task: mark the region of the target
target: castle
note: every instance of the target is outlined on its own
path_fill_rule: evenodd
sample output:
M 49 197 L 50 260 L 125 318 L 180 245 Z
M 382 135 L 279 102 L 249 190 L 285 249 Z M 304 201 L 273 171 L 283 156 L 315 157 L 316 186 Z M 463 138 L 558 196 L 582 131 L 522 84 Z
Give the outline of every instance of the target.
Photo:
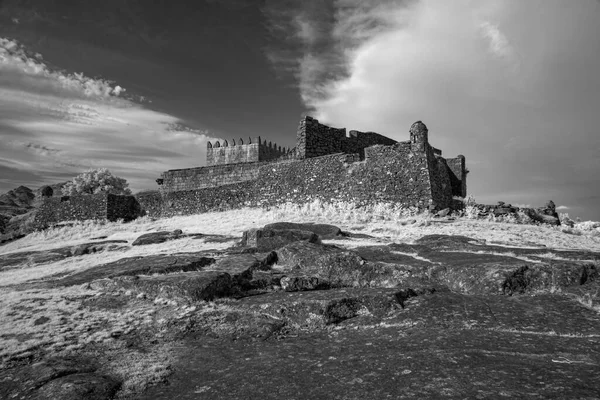
M 452 206 L 454 196 L 466 197 L 466 179 L 465 156 L 444 159 L 441 151 L 429 145 L 428 128 L 419 120 L 410 127 L 408 141 L 399 142 L 373 132 L 349 131 L 330 127 L 307 115 L 299 123 L 295 149 L 283 148 L 256 136 L 247 140 L 207 142 L 206 166 L 165 171 L 157 181 L 159 185 L 159 195 L 138 196 L 139 203 L 153 215 L 168 216 L 250 206 L 274 205 L 289 202 L 302 203 L 316 199 L 324 201 L 352 201 L 359 205 L 377 202 L 393 202 L 422 209 L 441 209 Z

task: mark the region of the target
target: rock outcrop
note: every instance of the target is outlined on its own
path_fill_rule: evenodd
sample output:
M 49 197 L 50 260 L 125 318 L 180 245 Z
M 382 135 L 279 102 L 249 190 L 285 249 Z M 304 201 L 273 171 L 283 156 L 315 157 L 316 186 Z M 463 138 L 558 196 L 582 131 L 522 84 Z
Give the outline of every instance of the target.
M 515 398 L 594 398 L 600 388 L 594 373 L 600 364 L 599 270 L 600 253 L 491 245 L 467 236 L 427 235 L 411 243 L 377 243 L 346 248 L 320 242 L 322 238 L 305 226 L 280 223 L 245 233 L 240 245 L 223 250 L 131 257 L 41 281 L 22 284 L 20 290 L 81 286 L 98 294 L 86 297 L 81 307 L 127 308 L 129 314 L 142 307 L 154 309 L 145 315 L 145 326 L 136 321 L 125 331 L 110 333 L 115 348 L 142 347 L 149 343 L 178 343 L 170 385 L 158 385 L 144 394 L 145 398 L 167 398 L 195 396 L 199 393 L 208 398 L 298 398 L 298 391 L 311 398 L 345 397 L 350 387 L 355 398 L 469 398 L 501 396 Z M 33 354 L 44 366 L 18 364 L 0 373 L 0 397 L 111 398 L 120 382 L 111 374 L 84 363 L 76 366 L 40 353 Z M 0 259 L 17 264 L 32 261 L 32 254 Z M 335 239 L 340 230 L 319 227 L 324 234 Z M 96 347 L 82 350 L 77 354 L 99 354 Z M 33 323 L 50 324 L 41 315 Z M 57 258 L 68 250 L 53 251 Z

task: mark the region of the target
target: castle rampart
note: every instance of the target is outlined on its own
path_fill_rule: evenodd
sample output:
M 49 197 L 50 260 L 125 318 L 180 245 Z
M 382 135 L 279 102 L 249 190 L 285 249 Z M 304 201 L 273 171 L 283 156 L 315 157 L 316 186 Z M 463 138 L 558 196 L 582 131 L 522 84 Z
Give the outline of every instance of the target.
M 290 150 L 266 141 L 262 141 L 260 137 L 249 138 L 247 145 L 241 139 L 236 143 L 235 139 L 230 142 L 226 140 L 211 142 L 207 142 L 207 166 L 256 162 L 273 160 L 283 156 Z
M 452 206 L 452 196 L 466 196 L 466 172 L 464 156 L 446 160 L 441 156 L 442 152 L 429 144 L 428 129 L 420 120 L 409 129 L 409 141 L 398 142 L 373 132 L 350 131 L 348 136 L 345 129 L 331 128 L 310 117 L 305 117 L 300 121 L 294 150 L 276 148 L 256 137 L 247 144 L 209 143 L 207 159 L 209 166 L 164 172 L 159 180 L 160 192 L 139 201 L 164 216 L 195 213 L 220 209 L 272 205 L 288 201 L 302 203 L 316 199 L 327 202 L 343 200 L 363 204 L 377 202 L 394 202 L 416 207 L 441 209 Z M 158 196 L 162 202 L 162 207 L 158 205 Z

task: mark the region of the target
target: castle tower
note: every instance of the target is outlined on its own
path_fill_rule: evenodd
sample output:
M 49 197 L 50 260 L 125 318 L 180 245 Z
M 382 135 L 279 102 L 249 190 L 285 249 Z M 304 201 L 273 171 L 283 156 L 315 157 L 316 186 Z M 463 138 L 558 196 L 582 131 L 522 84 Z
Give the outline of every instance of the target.
M 428 129 L 425 124 L 420 121 L 417 121 L 411 125 L 411 127 L 409 131 L 410 135 L 410 141 L 412 150 L 419 150 L 424 151 L 426 148 L 426 144 L 428 144 Z

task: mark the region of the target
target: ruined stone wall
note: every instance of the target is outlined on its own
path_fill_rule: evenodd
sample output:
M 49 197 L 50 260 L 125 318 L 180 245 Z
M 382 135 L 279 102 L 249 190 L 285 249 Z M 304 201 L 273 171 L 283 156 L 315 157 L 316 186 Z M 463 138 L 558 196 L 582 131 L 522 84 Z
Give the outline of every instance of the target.
M 316 119 L 306 116 L 300 122 L 297 132 L 296 152 L 299 158 L 309 158 L 338 153 L 342 152 L 342 142 L 346 136 L 346 128 L 337 129 L 319 123 Z
M 452 187 L 452 192 L 453 196 L 457 196 L 465 198 L 467 194 L 466 180 L 467 174 L 465 159 L 464 155 L 460 155 L 455 158 L 450 158 L 446 160 L 449 170 L 448 172 Z
M 72 221 L 76 220 L 80 221 L 93 219 L 100 220 L 106 218 L 107 204 L 107 198 L 106 194 L 99 194 L 95 195 L 84 195 L 74 196 L 52 197 L 44 198 L 36 213 L 34 225 L 43 227 L 63 221 Z
M 154 217 L 158 217 L 162 215 L 164 205 L 163 204 L 163 195 L 157 190 L 153 191 L 149 191 L 137 193 L 136 192 L 135 197 L 140 205 L 141 210 L 143 215 L 148 215 Z
M 364 159 L 364 148 L 375 145 L 392 145 L 398 142 L 396 141 L 374 132 L 363 132 L 352 130 L 347 137 L 342 140 L 342 151 L 345 153 L 358 153 Z
M 249 138 L 247 145 L 242 139 L 229 141 L 225 140 L 207 143 L 207 166 L 211 166 L 274 160 L 288 153 L 289 149 L 283 148 L 270 142 L 262 141 L 260 137 Z
M 431 147 L 428 155 L 429 161 L 432 205 L 437 209 L 443 209 L 448 207 L 452 207 L 452 188 L 449 173 L 449 169 L 445 159 L 437 155 Z
M 106 220 L 115 221 L 119 219 L 130 220 L 135 218 L 139 215 L 140 207 L 134 196 L 122 196 L 104 193 L 99 194 L 55 197 L 56 196 L 44 198 L 37 211 L 34 223 L 35 226 L 41 228 L 63 221 Z

